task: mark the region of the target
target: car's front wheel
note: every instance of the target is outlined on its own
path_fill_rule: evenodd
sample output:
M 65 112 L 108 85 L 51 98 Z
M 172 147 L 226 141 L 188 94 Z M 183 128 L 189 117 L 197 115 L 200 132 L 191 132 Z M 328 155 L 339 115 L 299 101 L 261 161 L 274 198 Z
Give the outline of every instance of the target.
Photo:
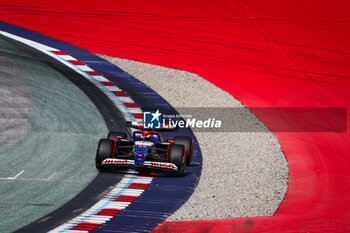
M 178 169 L 176 172 L 171 172 L 172 175 L 184 175 L 186 167 L 186 163 L 185 148 L 183 145 L 173 144 L 171 144 L 169 148 L 169 162 L 172 163 L 176 165 Z
M 192 138 L 184 136 L 175 136 L 174 138 L 175 144 L 177 144 L 185 146 L 186 156 L 186 165 L 188 166 L 190 165 L 192 161 L 193 151 L 193 142 Z
M 113 140 L 109 139 L 101 139 L 99 142 L 96 154 L 95 164 L 97 169 L 100 171 L 105 170 L 103 165 L 102 164 L 103 161 L 108 158 L 111 158 L 113 154 L 114 144 L 115 143 Z

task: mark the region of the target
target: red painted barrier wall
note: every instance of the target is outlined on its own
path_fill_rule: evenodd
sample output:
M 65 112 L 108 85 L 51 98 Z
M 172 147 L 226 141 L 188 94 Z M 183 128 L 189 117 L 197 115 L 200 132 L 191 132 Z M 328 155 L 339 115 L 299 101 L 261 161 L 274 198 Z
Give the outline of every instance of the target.
M 0 4 L 0 20 L 18 25 L 85 48 L 92 52 L 141 61 L 194 72 L 230 93 L 249 107 L 345 107 L 349 109 L 350 95 L 350 1 L 343 0 L 333 1 L 300 0 L 280 1 L 275 0 L 263 1 L 255 0 L 177 1 L 136 1 L 132 0 L 114 1 L 103 0 L 97 1 L 86 1 L 2 0 Z M 290 167 L 289 189 L 284 201 L 274 216 L 235 219 L 180 222 L 168 222 L 159 227 L 156 231 L 200 232 L 206 230 L 214 232 L 225 231 L 245 232 L 250 231 L 339 231 L 343 232 L 350 231 L 350 139 L 347 126 L 347 132 L 333 132 L 275 133 L 282 146 Z M 264 122 L 271 121 L 271 116 L 267 120 L 263 114 L 258 115 Z

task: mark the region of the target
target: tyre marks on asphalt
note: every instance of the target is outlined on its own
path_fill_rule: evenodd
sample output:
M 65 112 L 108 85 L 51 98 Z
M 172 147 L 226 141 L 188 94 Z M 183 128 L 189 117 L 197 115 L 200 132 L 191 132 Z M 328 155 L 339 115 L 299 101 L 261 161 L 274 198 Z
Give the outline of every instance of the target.
M 121 212 L 140 196 L 152 181 L 155 174 L 138 175 L 138 172 L 133 172 L 132 175 L 127 174 L 122 181 L 115 186 L 111 191 L 98 202 L 82 214 L 53 230 L 53 232 L 75 231 L 78 229 L 93 229 L 100 226 L 104 223 L 108 221 L 116 215 Z M 54 58 L 81 75 L 92 83 L 103 92 L 120 111 L 126 120 L 138 121 L 142 121 L 143 117 L 143 113 L 140 108 L 127 93 L 118 87 L 112 82 L 80 61 L 64 52 L 54 48 L 26 39 L 17 36 L 0 30 L 0 34 L 30 46 Z M 99 219 L 98 223 L 95 222 Z
M 7 144 L 21 135 L 31 127 L 28 121 L 31 112 L 32 104 L 30 99 L 31 95 L 29 91 L 29 87 L 26 83 L 21 77 L 20 71 L 17 70 L 15 66 L 8 58 L 0 53 L 0 123 L 0 148 Z
M 0 232 L 12 232 L 50 213 L 66 203 L 84 190 L 87 185 L 94 180 L 98 174 L 93 164 L 93 160 L 97 142 L 107 131 L 103 116 L 87 95 L 78 87 L 73 84 L 55 64 L 40 58 L 40 53 L 35 53 L 28 47 L 2 37 L 0 36 L 0 56 L 4 62 L 0 65 L 2 72 L 0 76 L 0 111 L 2 127 L 7 131 L 1 130 L 5 143 L 0 149 L 1 162 L 0 167 Z M 71 71 L 70 79 L 85 79 Z M 16 135 L 20 135 L 9 142 L 8 136 Z M 23 121 L 30 126 L 22 131 Z M 84 197 L 90 197 L 88 193 Z M 27 232 L 38 232 L 37 230 Z M 99 187 L 98 183 L 94 188 Z M 94 87 L 91 83 L 89 87 Z M 62 221 L 59 217 L 57 221 Z M 53 226 L 45 232 L 55 227 Z

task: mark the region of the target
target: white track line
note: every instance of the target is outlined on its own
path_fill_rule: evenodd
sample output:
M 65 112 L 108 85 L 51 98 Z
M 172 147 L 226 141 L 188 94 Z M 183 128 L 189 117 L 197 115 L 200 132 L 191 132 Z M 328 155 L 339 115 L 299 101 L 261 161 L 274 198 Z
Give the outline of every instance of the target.
M 64 224 L 63 224 L 49 232 L 87 232 L 86 228 L 93 230 L 110 219 L 131 204 L 135 199 L 139 197 L 153 180 L 153 176 L 136 176 L 137 172 L 131 172 L 134 174 L 125 174 L 124 178 L 101 200 L 84 213 Z M 30 46 L 54 58 L 81 75 L 99 88 L 112 102 L 120 111 L 126 120 L 135 120 L 142 121 L 142 111 L 130 97 L 126 93 L 105 77 L 103 76 L 75 58 L 55 48 L 50 47 L 0 30 L 0 34 Z

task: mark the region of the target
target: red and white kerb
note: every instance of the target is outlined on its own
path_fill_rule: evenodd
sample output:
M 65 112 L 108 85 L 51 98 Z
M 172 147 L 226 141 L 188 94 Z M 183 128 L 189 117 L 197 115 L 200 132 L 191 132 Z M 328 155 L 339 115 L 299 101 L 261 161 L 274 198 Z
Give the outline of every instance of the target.
M 154 173 L 143 175 L 127 175 L 119 182 L 117 186 L 110 191 L 106 196 L 85 212 L 77 217 L 62 225 L 50 231 L 50 233 L 67 232 L 74 232 L 79 233 L 88 232 L 93 230 L 108 221 L 123 210 L 139 197 L 149 185 L 152 181 Z
M 109 80 L 97 72 L 92 69 L 87 65 L 73 57 L 55 48 L 38 43 L 31 40 L 20 37 L 4 31 L 0 30 L 0 34 L 18 41 L 30 46 L 54 58 L 75 71 L 83 76 L 96 85 L 114 104 L 128 121 L 142 121 L 143 118 L 143 114 L 140 108 L 132 99 L 127 93 L 122 90 Z
M 142 111 L 139 107 L 128 95 L 128 94 L 123 91 L 113 83 L 109 80 L 104 77 L 100 74 L 92 69 L 88 66 L 69 55 L 61 51 L 53 49 L 53 50 L 48 51 L 56 55 L 63 60 L 70 63 L 70 64 L 75 66 L 78 70 L 83 72 L 90 77 L 93 82 L 98 85 L 103 92 L 108 95 L 114 104 L 118 105 L 122 105 L 121 107 L 126 110 L 129 116 L 137 121 L 142 121 L 143 117 Z M 102 90 L 101 85 L 103 88 Z

